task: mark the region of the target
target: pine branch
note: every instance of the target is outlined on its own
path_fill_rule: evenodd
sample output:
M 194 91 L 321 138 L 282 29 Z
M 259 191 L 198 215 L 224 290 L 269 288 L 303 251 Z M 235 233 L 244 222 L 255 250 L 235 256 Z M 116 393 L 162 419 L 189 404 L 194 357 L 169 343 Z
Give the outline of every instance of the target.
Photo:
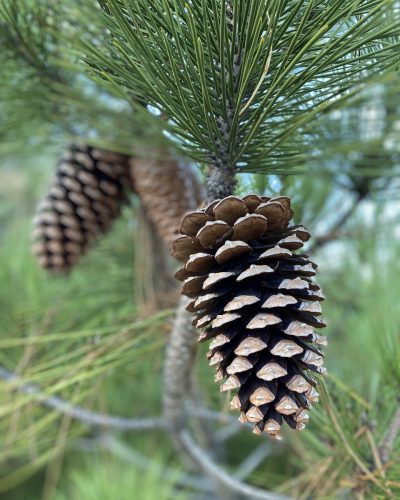
M 390 424 L 385 438 L 380 449 L 380 456 L 383 464 L 386 464 L 390 459 L 396 443 L 398 437 L 400 433 L 400 404 L 396 411 Z
M 347 211 L 342 214 L 337 220 L 326 234 L 315 238 L 312 245 L 308 249 L 311 253 L 323 247 L 332 241 L 337 239 L 340 231 L 349 219 L 353 216 L 359 205 L 369 194 L 369 189 L 358 193 L 356 197 Z
M 33 396 L 41 404 L 62 414 L 82 422 L 90 426 L 99 426 L 110 427 L 120 430 L 138 431 L 158 429 L 165 429 L 166 424 L 164 420 L 160 418 L 136 419 L 131 419 L 103 414 L 90 411 L 78 406 L 73 405 L 69 402 L 56 396 L 46 396 L 39 387 L 35 385 L 22 383 L 20 377 L 0 367 L 0 379 L 9 383 L 22 393 Z
M 294 0 L 283 2 L 234 0 L 226 10 L 226 2 L 215 0 L 187 1 L 103 0 L 104 20 L 111 34 L 101 48 L 85 43 L 81 47 L 87 54 L 87 63 L 98 79 L 106 77 L 116 87 L 129 94 L 131 101 L 141 100 L 149 103 L 169 117 L 169 130 L 178 144 L 196 160 L 204 163 L 250 171 L 286 172 L 303 164 L 316 143 L 310 144 L 307 127 L 328 110 L 336 109 L 371 83 L 399 67 L 398 55 L 400 30 L 400 16 L 394 0 L 355 0 L 344 2 L 325 0 Z
M 184 447 L 188 456 L 211 478 L 225 486 L 232 494 L 236 493 L 242 495 L 246 498 L 250 499 L 271 500 L 282 500 L 289 499 L 289 497 L 282 495 L 268 492 L 244 483 L 238 479 L 227 473 L 223 470 L 211 459 L 204 452 L 196 443 L 191 436 L 188 430 L 181 430 L 179 434 L 179 444 Z
M 59 397 L 55 396 L 47 396 L 39 386 L 23 383 L 20 376 L 1 367 L 0 368 L 0 380 L 10 384 L 12 388 L 17 390 L 22 393 L 33 396 L 35 401 L 42 405 L 90 426 L 101 426 L 111 428 L 118 430 L 130 431 L 153 430 L 153 429 L 166 430 L 167 426 L 164 418 L 146 418 L 142 419 L 132 418 L 127 418 L 119 416 L 100 413 L 88 410 Z M 223 424 L 236 424 L 240 430 L 244 428 L 242 425 L 238 425 L 235 418 L 227 414 L 211 411 L 194 405 L 188 407 L 187 412 L 199 419 L 206 420 Z
M 181 298 L 176 314 L 176 317 L 171 335 L 167 346 L 164 369 L 164 378 L 165 384 L 163 402 L 165 418 L 171 427 L 174 434 L 177 434 L 184 425 L 187 418 L 183 407 L 183 403 L 190 393 L 188 386 L 188 381 L 190 380 L 191 364 L 194 358 L 196 343 L 196 336 L 193 329 L 190 316 L 186 311 L 188 300 L 185 298 Z

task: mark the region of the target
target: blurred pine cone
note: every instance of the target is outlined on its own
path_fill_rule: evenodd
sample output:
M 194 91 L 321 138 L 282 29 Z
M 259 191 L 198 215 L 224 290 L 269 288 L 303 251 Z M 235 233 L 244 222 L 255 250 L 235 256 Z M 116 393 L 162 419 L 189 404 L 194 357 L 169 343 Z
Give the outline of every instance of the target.
M 129 201 L 124 190 L 133 188 L 128 165 L 128 156 L 96 148 L 74 144 L 69 146 L 59 161 L 56 176 L 44 200 L 40 203 L 34 222 L 33 238 L 35 243 L 33 249 L 42 267 L 57 272 L 67 272 L 74 266 L 96 238 L 109 229 L 112 223 L 120 214 L 122 206 Z
M 184 214 L 191 210 L 195 210 L 203 201 L 204 195 L 202 187 L 194 170 L 190 164 L 172 157 L 167 153 L 164 158 L 146 158 L 134 157 L 130 158 L 131 172 L 136 191 L 149 218 L 167 246 L 171 246 L 179 231 L 179 227 Z
M 317 266 L 310 261 L 307 255 L 295 253 L 311 235 L 300 225 L 288 226 L 293 214 L 287 197 L 268 198 L 251 195 L 242 198 L 232 196 L 215 201 L 205 208 L 187 214 L 182 221 L 180 232 L 173 245 L 173 256 L 185 265 L 175 276 L 184 283 L 182 293 L 191 298 L 188 309 L 196 315 L 194 326 L 204 329 L 199 341 L 212 340 L 208 357 L 211 364 L 217 367 L 216 381 L 223 381 L 221 391 L 238 390 L 231 403 L 232 409 L 241 410 L 241 422 L 252 422 L 256 433 L 267 432 L 270 436 L 279 437 L 283 420 L 294 429 L 303 429 L 309 417 L 307 411 L 319 398 L 311 372 L 324 373 L 322 352 L 315 345 L 326 345 L 326 339 L 316 334 L 314 329 L 326 326 L 318 317 L 321 313 L 320 301 L 324 299 L 320 289 L 312 280 Z

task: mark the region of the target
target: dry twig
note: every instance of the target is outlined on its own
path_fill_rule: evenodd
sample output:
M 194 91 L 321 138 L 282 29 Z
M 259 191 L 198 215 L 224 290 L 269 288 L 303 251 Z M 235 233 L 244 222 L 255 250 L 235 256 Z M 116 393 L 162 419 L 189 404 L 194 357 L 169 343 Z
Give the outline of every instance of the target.
M 0 379 L 13 385 L 15 389 L 28 395 L 32 395 L 40 404 L 91 426 L 99 426 L 110 427 L 121 430 L 139 431 L 157 429 L 165 429 L 166 425 L 164 419 L 160 418 L 132 419 L 92 412 L 81 407 L 72 405 L 69 401 L 66 401 L 56 396 L 47 396 L 37 385 L 22 383 L 21 378 L 13 373 L 0 367 Z
M 352 204 L 349 208 L 334 224 L 328 232 L 324 235 L 315 238 L 313 244 L 309 246 L 308 251 L 311 252 L 321 248 L 330 242 L 335 240 L 342 236 L 341 230 L 348 220 L 350 219 L 357 209 L 360 203 L 368 196 L 369 192 L 367 191 L 360 191 L 356 197 Z
M 31 384 L 25 384 L 19 375 L 0 367 L 0 379 L 9 384 L 13 390 L 17 390 L 28 395 L 34 396 L 32 400 L 44 406 L 71 417 L 89 426 L 101 426 L 111 428 L 122 431 L 132 431 L 151 430 L 155 429 L 166 430 L 167 426 L 165 420 L 160 417 L 139 419 L 137 418 L 127 418 L 119 416 L 100 413 L 88 410 L 56 396 L 47 396 L 41 387 Z M 238 424 L 237 419 L 232 416 L 203 408 L 196 407 L 192 405 L 188 409 L 188 415 L 193 415 L 200 419 L 227 425 L 235 424 L 240 430 L 244 427 Z
M 385 438 L 380 449 L 380 456 L 383 464 L 386 464 L 390 460 L 392 452 L 393 452 L 397 438 L 400 433 L 400 404 L 396 411 L 389 427 Z

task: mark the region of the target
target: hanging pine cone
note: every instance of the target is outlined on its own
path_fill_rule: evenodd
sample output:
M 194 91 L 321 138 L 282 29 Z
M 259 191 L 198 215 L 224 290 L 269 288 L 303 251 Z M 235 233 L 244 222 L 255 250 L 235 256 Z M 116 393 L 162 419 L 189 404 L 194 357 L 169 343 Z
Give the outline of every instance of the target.
M 171 247 L 172 243 L 177 235 L 182 218 L 186 212 L 196 209 L 204 198 L 201 185 L 195 173 L 190 164 L 179 160 L 165 153 L 165 158 L 144 158 L 134 157 L 130 158 L 131 173 L 137 194 L 140 198 L 149 218 L 167 246 Z
M 124 189 L 133 189 L 130 175 L 127 156 L 105 150 L 75 144 L 69 146 L 59 162 L 55 179 L 46 196 L 38 208 L 33 235 L 35 241 L 33 249 L 42 267 L 57 272 L 66 272 L 74 265 L 98 236 L 108 230 L 111 224 L 119 215 L 122 207 L 128 201 Z
M 307 410 L 319 399 L 312 372 L 323 373 L 323 355 L 316 346 L 326 344 L 326 339 L 313 330 L 327 325 L 317 317 L 322 313 L 319 301 L 324 300 L 320 288 L 311 280 L 317 266 L 309 260 L 307 255 L 295 253 L 311 235 L 300 225 L 287 226 L 293 215 L 288 197 L 269 198 L 250 195 L 242 198 L 232 196 L 215 201 L 205 208 L 188 214 L 183 219 L 179 236 L 173 244 L 173 256 L 185 265 L 175 276 L 184 283 L 182 293 L 192 299 L 187 309 L 196 315 L 194 326 L 204 329 L 199 341 L 212 340 L 208 357 L 210 364 L 217 367 L 216 381 L 223 381 L 220 391 L 238 390 L 231 403 L 232 409 L 241 411 L 240 421 L 253 423 L 255 433 L 266 432 L 272 436 L 279 437 L 283 420 L 294 429 L 303 429 L 309 417 Z

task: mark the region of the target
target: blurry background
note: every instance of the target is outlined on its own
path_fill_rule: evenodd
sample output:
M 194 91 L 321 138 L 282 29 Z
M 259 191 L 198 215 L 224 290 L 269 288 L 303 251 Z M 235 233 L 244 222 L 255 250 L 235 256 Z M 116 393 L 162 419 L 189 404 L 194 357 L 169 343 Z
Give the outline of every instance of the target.
M 54 148 L 33 154 L 29 148 L 1 158 L 0 237 L 0 348 L 0 414 L 0 489 L 4 498 L 68 498 L 91 499 L 138 498 L 131 491 L 141 491 L 140 498 L 173 498 L 178 490 L 182 498 L 207 497 L 207 481 L 199 481 L 197 471 L 183 467 L 163 432 L 125 432 L 111 427 L 87 425 L 42 405 L 36 396 L 18 391 L 19 383 L 3 380 L 9 371 L 21 376 L 24 382 L 40 386 L 43 394 L 60 396 L 74 404 L 103 413 L 131 417 L 157 416 L 161 413 L 163 351 L 173 312 L 168 310 L 143 319 L 134 302 L 134 264 L 137 233 L 135 199 L 112 230 L 67 278 L 50 276 L 40 269 L 29 249 L 33 212 L 54 173 L 58 152 Z M 217 419 L 219 449 L 232 471 L 258 485 L 305 497 L 310 494 L 331 497 L 354 488 L 380 490 L 372 480 L 364 477 L 347 448 L 348 442 L 373 471 L 374 446 L 378 447 L 398 402 L 400 346 L 399 263 L 399 206 L 395 179 L 380 177 L 370 181 L 374 186 L 360 203 L 350 177 L 337 178 L 329 173 L 313 177 L 273 178 L 268 181 L 262 176 L 243 177 L 241 190 L 281 191 L 293 197 L 296 213 L 315 235 L 323 237 L 312 252 L 321 269 L 319 280 L 327 297 L 324 316 L 328 319 L 329 346 L 326 350 L 330 393 L 335 409 L 335 424 L 324 406 L 314 410 L 309 428 L 298 435 L 286 430 L 283 442 L 272 442 L 265 438 L 253 437 L 248 430 Z M 228 399 L 220 395 L 209 373 L 205 356 L 197 357 L 204 407 L 228 414 Z M 399 491 L 398 445 L 384 479 L 393 491 Z M 336 228 L 337 222 L 350 213 L 345 222 Z
M 136 301 L 138 248 L 143 255 L 143 242 L 138 222 L 139 200 L 134 196 L 113 228 L 68 276 L 50 276 L 40 269 L 30 250 L 30 236 L 35 209 L 54 176 L 57 160 L 71 138 L 89 140 L 96 145 L 128 152 L 132 146 L 149 146 L 161 127 L 156 120 L 142 113 L 140 119 L 130 120 L 130 110 L 111 88 L 100 91 L 71 65 L 58 63 L 64 73 L 54 75 L 54 49 L 60 46 L 50 44 L 51 53 L 32 50 L 23 38 L 24 33 L 34 37 L 40 49 L 41 35 L 33 29 L 20 32 L 3 30 L 5 49 L 0 55 L 4 79 L 0 91 L 0 498 L 105 500 L 128 499 L 213 498 L 213 485 L 188 464 L 182 462 L 162 430 L 134 432 L 112 425 L 96 425 L 70 414 L 71 407 L 127 418 L 157 417 L 161 414 L 163 353 L 173 317 L 172 308 L 145 314 Z M 229 411 L 229 397 L 219 393 L 203 352 L 198 355 L 196 370 L 199 398 L 208 416 L 207 422 L 216 432 L 216 442 L 208 442 L 206 431 L 196 428 L 200 439 L 236 477 L 297 498 L 395 498 L 400 496 L 400 457 L 398 436 L 393 438 L 387 463 L 383 465 L 379 452 L 399 405 L 400 369 L 400 229 L 399 224 L 400 104 L 398 75 L 391 75 L 334 112 L 325 114 L 316 126 L 324 139 L 317 148 L 306 145 L 309 174 L 283 175 L 242 174 L 237 192 L 280 193 L 292 197 L 296 221 L 304 224 L 314 236 L 309 249 L 320 268 L 319 281 L 327 298 L 324 308 L 329 344 L 325 351 L 328 376 L 321 403 L 313 410 L 309 427 L 299 435 L 287 429 L 281 442 L 253 436 Z M 58 410 L 49 407 L 49 401 L 58 402 Z M 29 25 L 29 15 L 21 25 Z M 310 128 L 309 145 L 314 131 Z

